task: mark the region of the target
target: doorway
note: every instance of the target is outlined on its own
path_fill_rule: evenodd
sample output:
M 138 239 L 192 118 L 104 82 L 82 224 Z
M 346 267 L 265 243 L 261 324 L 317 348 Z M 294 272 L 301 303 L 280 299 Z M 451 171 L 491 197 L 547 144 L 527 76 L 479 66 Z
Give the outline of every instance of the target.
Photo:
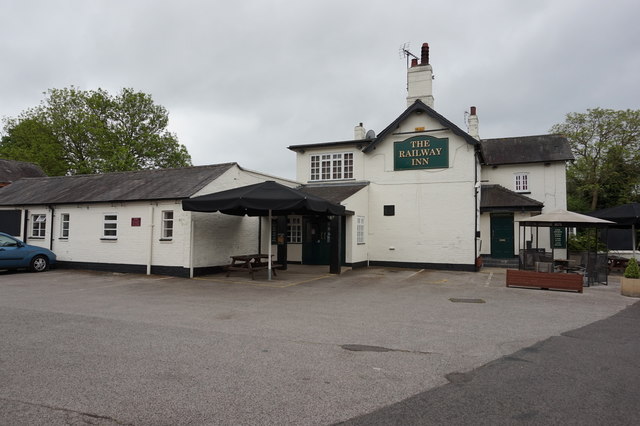
M 315 217 L 311 216 L 307 216 L 303 218 L 303 236 L 302 259 L 302 264 L 313 265 L 325 265 L 329 264 L 330 256 L 330 245 L 331 239 L 329 223 L 328 217 L 320 216 Z
M 514 219 L 512 213 L 495 213 L 491 215 L 491 258 L 505 259 L 514 257 Z
M 326 216 L 304 216 L 302 220 L 302 264 L 313 265 L 329 265 L 331 261 L 332 248 L 331 243 L 333 236 L 331 232 L 331 220 Z M 340 256 L 340 265 L 345 265 L 346 255 L 345 251 L 346 245 L 345 231 L 346 221 L 346 217 L 343 216 L 338 219 L 341 221 Z

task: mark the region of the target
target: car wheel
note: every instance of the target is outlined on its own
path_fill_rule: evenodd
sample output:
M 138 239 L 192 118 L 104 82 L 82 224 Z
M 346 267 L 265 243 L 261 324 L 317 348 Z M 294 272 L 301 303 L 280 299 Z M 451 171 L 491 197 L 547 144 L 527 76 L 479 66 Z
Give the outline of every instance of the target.
M 30 263 L 30 267 L 31 271 L 36 272 L 41 272 L 46 271 L 49 267 L 49 261 L 47 257 L 42 255 L 37 255 L 32 259 Z

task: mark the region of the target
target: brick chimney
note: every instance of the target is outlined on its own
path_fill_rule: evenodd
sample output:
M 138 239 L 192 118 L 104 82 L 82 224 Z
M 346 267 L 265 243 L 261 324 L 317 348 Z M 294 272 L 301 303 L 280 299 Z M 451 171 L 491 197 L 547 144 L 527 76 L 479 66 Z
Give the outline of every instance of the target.
M 407 102 L 407 106 L 411 105 L 418 99 L 433 108 L 434 104 L 434 99 L 432 93 L 433 70 L 429 62 L 429 47 L 428 43 L 423 43 L 421 51 L 421 56 L 419 65 L 417 59 L 412 59 L 411 66 L 408 70 L 407 79 L 408 89 Z
M 470 106 L 470 113 L 468 119 L 468 134 L 478 140 L 480 139 L 479 134 L 479 122 L 477 114 L 477 110 L 475 106 Z

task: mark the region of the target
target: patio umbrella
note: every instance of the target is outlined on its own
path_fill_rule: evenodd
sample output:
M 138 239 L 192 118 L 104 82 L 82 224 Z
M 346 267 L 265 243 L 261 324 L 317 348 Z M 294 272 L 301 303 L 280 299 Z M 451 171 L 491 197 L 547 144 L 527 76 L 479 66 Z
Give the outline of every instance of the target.
M 528 226 L 553 226 L 576 227 L 584 226 L 595 227 L 606 227 L 611 225 L 615 225 L 615 223 L 610 221 L 561 209 L 558 209 L 547 213 L 520 220 L 519 223 L 524 223 Z
M 635 258 L 636 246 L 636 226 L 640 225 L 640 203 L 630 203 L 622 205 L 599 210 L 589 213 L 590 217 L 591 216 L 616 222 L 619 225 L 631 226 L 632 233 L 633 254 Z
M 297 189 L 288 187 L 274 181 L 266 181 L 261 183 L 245 186 L 183 200 L 182 204 L 183 210 L 203 212 L 220 212 L 226 214 L 241 216 L 267 216 L 269 220 L 269 236 L 271 233 L 271 215 L 308 214 L 345 215 L 345 207 L 328 201 L 322 198 L 311 195 Z M 269 244 L 268 261 L 269 279 L 271 279 L 272 264 L 271 259 L 271 244 Z

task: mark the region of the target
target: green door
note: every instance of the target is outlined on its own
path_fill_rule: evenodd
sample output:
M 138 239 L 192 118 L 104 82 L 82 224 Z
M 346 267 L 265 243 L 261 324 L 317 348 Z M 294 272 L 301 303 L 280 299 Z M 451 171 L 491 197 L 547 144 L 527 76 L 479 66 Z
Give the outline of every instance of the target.
M 329 220 L 325 217 L 305 217 L 303 220 L 303 236 L 302 259 L 302 264 L 313 265 L 328 265 L 330 258 L 330 235 Z
M 513 214 L 509 213 L 507 214 L 491 214 L 491 254 L 492 258 L 514 258 L 514 225 Z

